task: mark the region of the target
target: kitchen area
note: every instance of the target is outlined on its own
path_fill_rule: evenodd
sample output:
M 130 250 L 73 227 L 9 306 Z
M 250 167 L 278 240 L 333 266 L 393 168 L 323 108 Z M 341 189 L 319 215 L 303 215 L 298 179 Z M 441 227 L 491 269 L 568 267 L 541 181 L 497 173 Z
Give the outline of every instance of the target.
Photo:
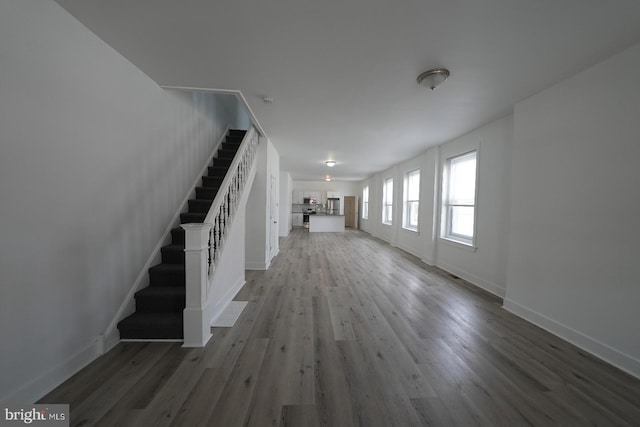
M 292 196 L 292 226 L 295 228 L 301 228 L 306 229 L 310 232 L 345 232 L 344 198 L 342 193 L 330 191 L 325 192 L 317 191 L 294 191 Z

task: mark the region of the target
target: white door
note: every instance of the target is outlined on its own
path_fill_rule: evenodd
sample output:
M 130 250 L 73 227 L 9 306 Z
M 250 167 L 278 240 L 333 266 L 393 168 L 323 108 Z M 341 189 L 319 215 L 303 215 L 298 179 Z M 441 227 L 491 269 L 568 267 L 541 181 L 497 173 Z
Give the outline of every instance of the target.
M 279 228 L 278 223 L 278 214 L 279 210 L 277 196 L 277 184 L 275 176 L 271 175 L 270 190 L 270 257 L 273 257 L 277 252 L 279 248 L 278 243 Z

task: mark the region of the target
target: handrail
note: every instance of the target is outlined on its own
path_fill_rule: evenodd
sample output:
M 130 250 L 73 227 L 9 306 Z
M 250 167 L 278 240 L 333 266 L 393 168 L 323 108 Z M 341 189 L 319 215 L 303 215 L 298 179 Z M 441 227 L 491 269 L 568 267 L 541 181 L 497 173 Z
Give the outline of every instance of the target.
M 208 276 L 211 277 L 214 273 L 238 204 L 255 159 L 259 137 L 253 125 L 246 133 L 210 208 L 203 222 L 212 225 L 209 236 Z

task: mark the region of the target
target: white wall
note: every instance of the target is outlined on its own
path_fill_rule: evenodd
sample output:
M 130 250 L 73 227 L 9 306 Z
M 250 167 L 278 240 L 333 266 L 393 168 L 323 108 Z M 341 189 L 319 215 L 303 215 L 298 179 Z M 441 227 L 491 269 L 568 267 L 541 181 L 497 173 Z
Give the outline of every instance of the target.
M 640 182 L 640 122 L 638 112 L 640 101 L 640 44 L 516 105 L 511 198 L 511 230 L 509 236 L 508 282 L 505 307 L 610 361 L 635 375 L 640 377 L 640 308 L 640 268 L 638 243 L 640 239 L 640 200 L 638 186 Z
M 365 231 L 419 257 L 429 264 L 436 265 L 465 279 L 499 296 L 504 296 L 506 287 L 506 243 L 509 214 L 509 171 L 510 147 L 513 131 L 513 116 L 506 116 L 457 139 L 427 150 L 422 154 L 374 175 L 360 184 L 359 197 L 365 185 L 369 185 L 369 220 L 361 219 L 361 228 Z M 441 164 L 449 157 L 466 152 L 471 149 L 478 149 L 478 189 L 477 246 L 475 250 L 448 242 L 438 238 Z M 402 228 L 403 183 L 405 174 L 416 169 L 421 170 L 420 192 L 419 232 L 410 231 Z M 394 208 L 392 225 L 382 224 L 382 187 L 386 178 L 394 178 Z
M 219 137 L 234 117 L 229 116 L 236 104 L 217 101 L 215 96 L 166 92 L 52 1 L 7 0 L 0 3 L 0 200 L 0 221 L 4 225 L 0 247 L 0 400 L 33 401 L 100 353 L 99 337 L 110 323 Z
M 292 192 L 293 182 L 290 174 L 287 172 L 280 171 L 280 203 L 279 210 L 280 208 L 279 222 L 280 226 L 279 231 L 281 237 L 287 237 L 292 228 Z
M 212 322 L 225 312 L 224 311 L 245 283 L 246 221 L 246 211 L 248 198 L 250 193 L 248 190 L 255 180 L 249 179 L 238 203 L 225 243 L 220 259 L 217 264 L 215 274 L 210 279 L 210 288 L 205 309 L 205 318 Z
M 246 268 L 250 270 L 265 270 L 269 267 L 271 260 L 279 251 L 278 241 L 279 227 L 275 227 L 276 236 L 275 241 L 275 247 L 271 247 L 271 213 L 269 209 L 271 179 L 273 175 L 276 179 L 276 189 L 279 193 L 279 154 L 268 138 L 261 137 L 257 152 L 257 168 L 255 180 L 251 190 L 247 206 L 246 253 Z M 279 201 L 279 194 L 275 194 L 275 200 Z M 275 212 L 280 212 L 278 206 Z
M 440 167 L 438 176 L 441 177 L 441 168 L 446 159 L 473 149 L 478 149 L 478 158 L 477 162 L 478 174 L 476 241 L 476 250 L 436 238 L 435 254 L 436 265 L 465 279 L 497 295 L 504 297 L 506 288 L 506 251 L 509 215 L 509 169 L 510 153 L 513 136 L 513 115 L 495 121 L 451 142 L 440 146 Z
M 275 206 L 268 207 L 266 208 L 271 209 L 271 216 L 267 218 L 270 230 L 269 235 L 270 248 L 268 258 L 269 263 L 279 252 L 279 230 L 280 194 L 280 160 L 278 151 L 272 143 L 268 140 L 268 150 L 267 175 L 270 182 L 272 178 L 275 180 L 273 186 L 268 188 L 269 192 L 273 191 L 276 193 L 269 197 L 270 203 L 275 203 Z M 274 221 L 276 221 L 275 226 Z
M 319 191 L 325 193 L 328 191 L 333 192 L 339 192 L 343 194 L 343 196 L 355 196 L 359 195 L 360 189 L 358 182 L 342 181 L 330 181 L 328 182 L 323 180 L 315 181 L 307 181 L 293 180 L 293 186 L 292 191 Z

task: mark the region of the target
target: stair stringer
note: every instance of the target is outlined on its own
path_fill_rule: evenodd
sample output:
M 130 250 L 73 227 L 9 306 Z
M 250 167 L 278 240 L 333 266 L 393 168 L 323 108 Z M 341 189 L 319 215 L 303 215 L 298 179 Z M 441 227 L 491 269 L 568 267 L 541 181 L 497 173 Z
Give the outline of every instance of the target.
M 161 248 L 171 242 L 171 230 L 180 224 L 180 214 L 188 211 L 188 200 L 195 198 L 195 188 L 200 185 L 203 175 L 207 175 L 207 169 L 227 136 L 231 127 L 227 127 L 215 144 L 211 152 L 186 195 L 180 204 L 177 210 L 172 217 L 146 262 L 142 267 L 140 272 L 103 335 L 103 342 L 101 355 L 107 352 L 117 345 L 120 341 L 120 337 L 117 326 L 120 321 L 129 315 L 135 312 L 135 293 L 140 290 L 148 286 L 150 282 L 148 269 L 161 262 Z

